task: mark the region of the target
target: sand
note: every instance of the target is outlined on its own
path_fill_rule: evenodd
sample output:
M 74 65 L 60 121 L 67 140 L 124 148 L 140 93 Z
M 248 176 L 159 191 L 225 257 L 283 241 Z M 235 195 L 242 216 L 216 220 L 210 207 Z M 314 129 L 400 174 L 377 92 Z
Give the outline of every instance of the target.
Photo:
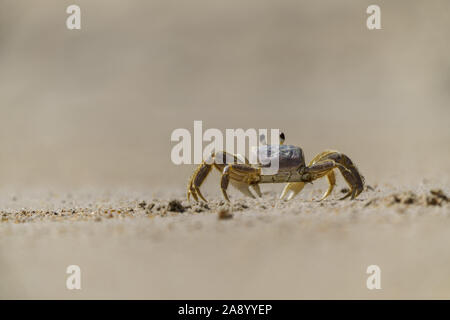
M 447 246 L 450 223 L 450 203 L 443 193 L 431 192 L 426 184 L 416 190 L 407 192 L 379 186 L 365 192 L 355 201 L 296 199 L 289 202 L 277 200 L 274 192 L 266 192 L 263 200 L 235 199 L 230 206 L 220 199 L 212 200 L 207 204 L 190 204 L 182 198 L 156 199 L 144 194 L 103 194 L 47 195 L 45 210 L 18 209 L 1 213 L 2 298 L 42 298 L 203 299 L 238 299 L 421 298 L 449 298 L 450 286 L 447 275 L 450 256 Z M 82 272 L 82 289 L 70 291 L 65 286 L 67 265 L 79 265 Z M 381 290 L 366 289 L 367 267 L 374 264 L 381 268 Z M 312 189 L 311 195 L 319 195 L 321 190 Z M 19 198 L 10 201 L 21 203 Z

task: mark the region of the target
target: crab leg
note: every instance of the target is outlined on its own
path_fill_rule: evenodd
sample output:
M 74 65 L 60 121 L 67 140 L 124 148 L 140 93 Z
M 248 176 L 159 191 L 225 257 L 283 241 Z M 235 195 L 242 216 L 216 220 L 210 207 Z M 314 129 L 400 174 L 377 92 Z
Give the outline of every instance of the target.
M 347 156 L 335 151 L 328 151 L 321 154 L 321 159 L 312 165 L 307 167 L 306 171 L 312 174 L 314 179 L 319 178 L 327 174 L 330 185 L 329 189 L 324 195 L 321 200 L 328 196 L 332 189 L 336 180 L 329 176 L 330 173 L 325 173 L 331 169 L 338 168 L 349 186 L 351 190 L 341 200 L 345 199 L 350 196 L 352 200 L 357 197 L 362 192 L 364 183 L 364 179 L 352 162 Z
M 258 197 L 262 197 L 262 193 L 258 184 L 253 184 L 249 186 L 254 190 Z
M 281 193 L 280 199 L 290 200 L 303 190 L 305 183 L 303 182 L 293 182 L 287 184 L 283 190 L 282 195 Z M 329 183 L 329 187 L 322 197 L 319 201 L 324 200 L 332 191 L 335 185 L 335 176 L 333 171 L 330 171 L 327 176 Z M 314 164 L 321 160 L 321 158 L 329 153 L 325 151 L 315 156 L 310 162 L 309 165 L 310 167 Z
M 302 191 L 305 185 L 305 183 L 303 182 L 294 182 L 292 183 L 288 183 L 284 188 L 280 196 L 280 200 L 281 199 L 291 200 L 294 197 L 300 192 Z
M 321 201 L 327 198 L 331 193 L 334 188 L 336 181 L 335 175 L 333 170 L 332 170 L 326 175 L 329 183 L 329 186 L 327 190 L 323 195 L 319 201 Z M 309 164 L 309 166 L 310 166 L 319 161 L 324 157 L 329 154 L 329 151 L 325 151 L 320 153 L 313 158 Z
M 339 200 L 343 200 L 351 196 L 351 199 L 353 199 L 362 191 L 362 187 L 361 190 L 355 188 L 356 182 L 356 180 L 353 174 L 348 170 L 344 168 L 340 169 L 341 173 L 346 181 L 350 189 L 348 193 L 339 199 Z
M 187 191 L 187 199 L 190 200 L 191 195 L 195 201 L 199 201 L 199 197 L 202 201 L 208 202 L 207 201 L 200 191 L 200 187 L 208 175 L 211 171 L 213 167 L 222 173 L 221 187 L 225 199 L 229 201 L 226 190 L 230 182 L 235 187 L 243 194 L 250 197 L 255 198 L 248 187 L 251 187 L 255 191 L 257 195 L 261 197 L 262 195 L 258 185 L 254 184 L 259 178 L 259 170 L 247 165 L 248 161 L 245 157 L 233 155 L 225 152 L 218 152 L 210 155 L 210 157 L 199 165 L 194 172 L 188 184 Z M 228 162 L 234 162 L 236 164 L 230 165 L 225 164 Z M 237 163 L 238 161 L 245 162 L 241 164 Z M 232 166 L 232 171 L 229 167 Z
M 223 173 L 221 179 L 221 189 L 223 196 L 224 197 L 226 201 L 230 202 L 229 198 L 226 191 L 228 187 L 229 181 L 229 176 L 230 166 L 226 166 L 223 171 Z
M 244 164 L 231 164 L 224 167 L 222 174 L 221 181 L 221 187 L 222 193 L 226 201 L 230 201 L 226 191 L 231 177 L 235 181 L 245 183 L 248 185 L 250 185 L 257 182 L 259 178 L 260 173 L 260 169 L 257 169 Z M 249 190 L 247 187 L 247 191 L 251 194 Z M 242 188 L 239 188 L 243 193 Z
M 311 174 L 311 181 L 326 176 L 330 185 L 319 201 L 322 201 L 330 195 L 336 183 L 335 174 L 333 170 L 337 167 L 351 189 L 341 200 L 350 197 L 354 199 L 363 191 L 364 179 L 356 167 L 347 156 L 336 151 L 324 151 L 313 158 L 305 170 L 305 173 Z M 286 185 L 279 199 L 285 199 L 290 200 L 298 194 L 304 187 L 304 182 L 293 182 Z
M 248 184 L 244 183 L 231 179 L 230 182 L 231 184 L 243 194 L 251 198 L 255 199 L 255 197 L 251 192 L 249 188 L 250 187 Z
M 195 201 L 199 201 L 199 196 L 203 201 L 208 202 L 200 192 L 200 187 L 210 172 L 213 166 L 220 170 L 220 172 L 223 166 L 223 163 L 226 163 L 227 157 L 234 157 L 224 152 L 218 152 L 217 154 L 213 153 L 205 160 L 199 165 L 192 175 L 188 184 L 187 191 L 187 197 L 189 202 L 191 195 Z M 219 159 L 222 161 L 215 161 Z M 233 158 L 236 159 L 236 157 Z
M 199 166 L 194 172 L 190 180 L 188 185 L 187 198 L 189 201 L 191 194 L 195 201 L 198 201 L 198 197 L 200 197 L 203 201 L 207 201 L 201 193 L 199 188 L 210 172 L 212 168 L 212 165 L 208 164 L 204 161 Z
M 251 193 L 250 188 L 251 186 L 254 191 L 255 191 L 257 195 L 261 197 L 262 195 L 261 193 L 258 185 L 250 185 L 246 182 L 246 178 L 249 174 L 246 172 L 241 172 L 237 170 L 233 170 L 230 174 L 230 177 L 229 182 L 238 190 L 243 194 L 251 198 L 255 199 L 255 196 Z
M 350 196 L 352 200 L 356 198 L 363 190 L 364 186 L 364 178 L 359 172 L 357 168 L 353 163 L 349 157 L 344 154 L 337 152 L 331 152 L 326 156 L 332 159 L 341 165 L 338 168 L 349 186 L 350 190 L 345 196 L 341 198 L 341 200 L 345 199 Z
M 318 201 L 321 201 L 327 198 L 331 193 L 336 183 L 336 180 L 335 176 L 334 171 L 330 171 L 327 175 L 327 179 L 329 183 L 329 186 L 327 190 L 323 195 L 322 198 Z

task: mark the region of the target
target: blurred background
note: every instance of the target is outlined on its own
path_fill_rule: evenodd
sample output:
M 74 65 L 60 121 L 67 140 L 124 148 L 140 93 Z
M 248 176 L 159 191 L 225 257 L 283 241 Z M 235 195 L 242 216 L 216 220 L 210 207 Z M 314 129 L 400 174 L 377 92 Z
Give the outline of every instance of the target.
M 450 26 L 450 3 L 446 1 L 375 1 L 381 8 L 382 30 L 369 31 L 366 27 L 366 9 L 373 1 L 309 1 L 293 0 L 265 1 L 215 1 L 195 0 L 189 1 L 47 0 L 36 3 L 20 0 L 0 0 L 0 175 L 3 187 L 58 187 L 79 188 L 87 186 L 184 187 L 193 166 L 174 166 L 170 160 L 170 133 L 177 128 L 193 129 L 193 120 L 203 120 L 204 128 L 279 128 L 286 133 L 288 143 L 302 146 L 308 160 L 325 148 L 339 149 L 352 157 L 368 180 L 376 183 L 392 180 L 407 184 L 422 179 L 449 179 L 440 173 L 449 171 L 450 66 L 448 33 Z M 66 29 L 66 7 L 72 4 L 81 6 L 82 30 Z

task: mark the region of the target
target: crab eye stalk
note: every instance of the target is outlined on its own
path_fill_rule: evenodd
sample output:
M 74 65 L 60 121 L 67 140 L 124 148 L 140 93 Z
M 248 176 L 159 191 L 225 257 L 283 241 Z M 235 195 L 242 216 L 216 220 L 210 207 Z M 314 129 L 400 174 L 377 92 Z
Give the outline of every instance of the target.
M 283 132 L 281 132 L 279 136 L 280 138 L 280 145 L 282 145 L 283 144 L 285 140 L 285 136 Z

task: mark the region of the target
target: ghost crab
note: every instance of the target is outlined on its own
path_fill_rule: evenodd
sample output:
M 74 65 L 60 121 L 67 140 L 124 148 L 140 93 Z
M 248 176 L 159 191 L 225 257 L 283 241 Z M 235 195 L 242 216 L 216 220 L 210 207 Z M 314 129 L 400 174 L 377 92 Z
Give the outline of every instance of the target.
M 257 152 L 265 152 L 270 155 L 278 158 L 279 164 L 278 172 L 274 174 L 267 174 L 263 171 L 268 166 L 260 163 L 254 165 L 240 155 L 232 155 L 224 151 L 214 152 L 196 168 L 188 184 L 187 195 L 188 200 L 192 197 L 197 201 L 201 200 L 208 202 L 200 192 L 200 187 L 214 166 L 222 174 L 220 184 L 223 196 L 226 201 L 230 201 L 226 191 L 230 183 L 245 195 L 254 198 L 255 197 L 250 190 L 251 187 L 259 197 L 263 197 L 259 185 L 263 183 L 287 183 L 279 198 L 289 200 L 294 197 L 304 188 L 305 184 L 326 176 L 330 185 L 319 201 L 323 200 L 329 196 L 336 183 L 334 169 L 338 169 L 349 186 L 349 192 L 339 200 L 350 197 L 353 201 L 363 190 L 365 180 L 348 156 L 337 151 L 328 150 L 318 154 L 306 166 L 302 148 L 291 145 L 284 145 L 285 137 L 281 132 L 280 137 L 280 145 L 264 145 L 257 148 Z M 265 142 L 265 136 L 260 140 Z

